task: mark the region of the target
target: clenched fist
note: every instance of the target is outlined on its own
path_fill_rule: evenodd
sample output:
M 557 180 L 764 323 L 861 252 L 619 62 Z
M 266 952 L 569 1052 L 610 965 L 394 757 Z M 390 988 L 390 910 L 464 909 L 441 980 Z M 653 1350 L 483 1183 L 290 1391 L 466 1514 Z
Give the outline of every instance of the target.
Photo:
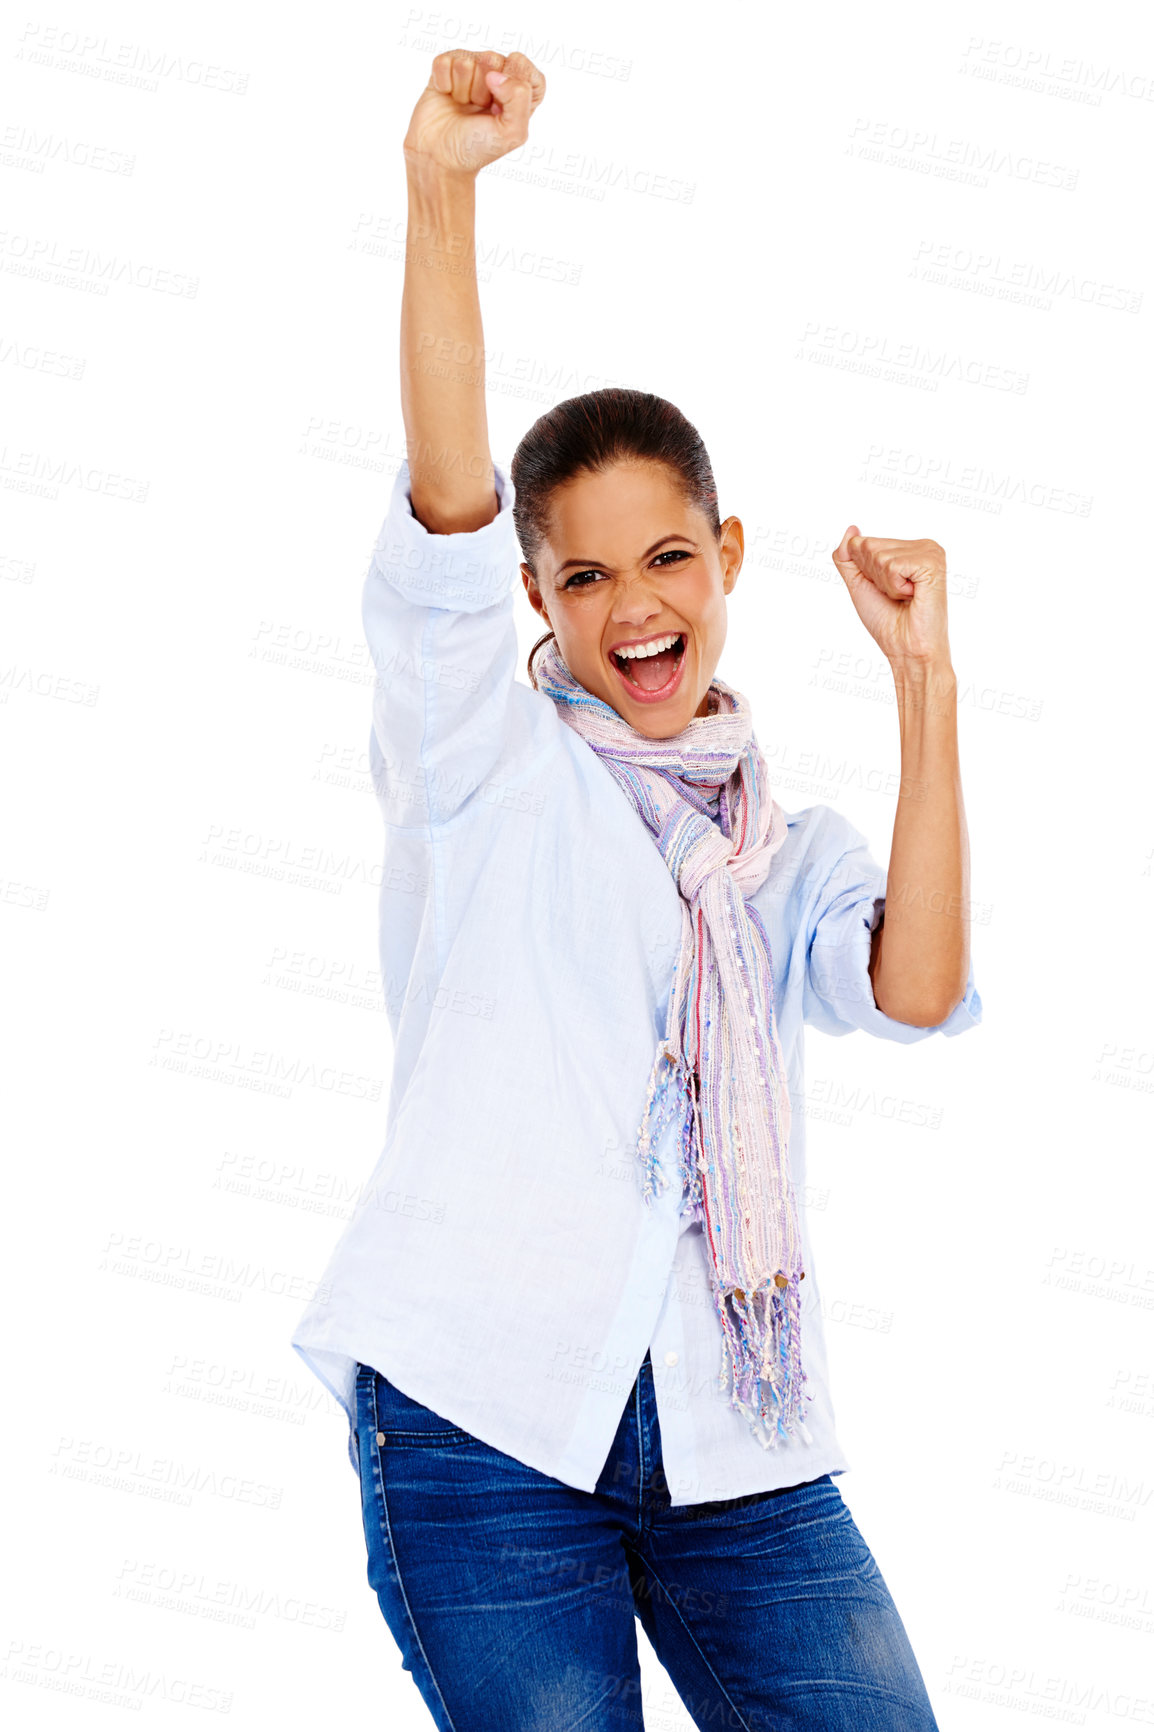
M 526 143 L 530 116 L 545 96 L 545 76 L 519 51 L 506 56 L 494 51 L 454 49 L 439 53 L 433 60 L 430 78 L 414 109 L 403 145 L 406 158 L 412 165 L 473 177 L 487 164 Z
M 847 587 L 860 619 L 891 663 L 948 664 L 950 657 L 948 637 L 946 556 L 940 544 L 931 539 L 901 540 L 860 534 L 857 524 L 850 524 L 832 558 Z

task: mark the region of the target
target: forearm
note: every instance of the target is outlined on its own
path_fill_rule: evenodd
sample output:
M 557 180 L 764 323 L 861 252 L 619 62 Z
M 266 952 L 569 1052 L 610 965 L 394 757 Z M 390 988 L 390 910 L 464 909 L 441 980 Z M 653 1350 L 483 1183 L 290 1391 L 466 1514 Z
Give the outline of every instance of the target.
M 407 153 L 408 226 L 401 320 L 401 390 L 414 514 L 430 532 L 443 534 L 476 529 L 493 520 L 498 508 L 488 439 L 482 329 L 475 260 L 475 178 L 425 165 Z
M 933 1027 L 945 1019 L 964 994 L 969 968 L 969 850 L 961 784 L 957 729 L 957 680 L 950 663 L 894 665 L 901 744 L 901 785 L 890 853 L 884 921 L 876 940 L 873 986 L 877 1006 L 895 1020 Z

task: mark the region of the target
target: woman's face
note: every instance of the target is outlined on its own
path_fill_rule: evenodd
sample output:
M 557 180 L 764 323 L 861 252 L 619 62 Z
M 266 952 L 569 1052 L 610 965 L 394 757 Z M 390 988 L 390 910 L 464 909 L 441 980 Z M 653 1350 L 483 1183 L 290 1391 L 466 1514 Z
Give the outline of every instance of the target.
M 664 739 L 681 732 L 692 718 L 708 714 L 707 694 L 725 642 L 727 622 L 726 598 L 736 583 L 745 550 L 741 520 L 727 517 L 716 540 L 703 513 L 685 502 L 665 464 L 622 462 L 599 474 L 584 473 L 554 491 L 550 504 L 550 530 L 539 554 L 537 578 L 523 562 L 521 569 L 530 602 L 553 631 L 562 657 L 576 681 L 616 710 L 639 734 Z M 614 651 L 675 636 L 678 641 L 658 655 L 618 661 Z

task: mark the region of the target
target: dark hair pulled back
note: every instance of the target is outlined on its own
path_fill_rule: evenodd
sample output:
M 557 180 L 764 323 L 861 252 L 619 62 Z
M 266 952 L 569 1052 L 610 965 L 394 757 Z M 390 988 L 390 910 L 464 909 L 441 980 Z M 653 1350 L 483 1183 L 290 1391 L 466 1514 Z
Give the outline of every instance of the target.
M 549 531 L 551 498 L 555 489 L 583 473 L 597 474 L 619 461 L 653 462 L 665 465 L 687 503 L 703 512 L 715 537 L 721 535 L 717 491 L 710 459 L 699 432 L 674 404 L 649 392 L 614 385 L 562 401 L 538 418 L 523 436 L 512 458 L 510 472 L 515 492 L 513 518 L 524 561 L 535 575 L 541 546 Z M 532 663 L 539 649 L 555 634 L 551 631 L 542 636 L 528 653 L 528 676 L 536 687 Z

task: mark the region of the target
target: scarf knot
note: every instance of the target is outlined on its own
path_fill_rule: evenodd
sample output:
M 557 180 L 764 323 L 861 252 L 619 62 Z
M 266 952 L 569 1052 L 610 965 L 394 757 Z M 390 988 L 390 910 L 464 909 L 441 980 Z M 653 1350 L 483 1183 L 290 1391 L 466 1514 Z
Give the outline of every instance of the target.
M 653 1062 L 637 1147 L 647 1203 L 669 1183 L 656 1157 L 658 1138 L 672 1117 L 680 1124 L 679 1159 L 685 1206 L 702 1224 L 709 1249 L 711 1284 L 724 1344 L 718 1386 L 766 1448 L 797 1431 L 810 1443 L 802 1402 L 812 1398 L 801 1356 L 802 1239 L 789 1162 L 790 1100 L 777 1030 L 772 960 L 763 924 L 747 898 L 763 884 L 787 832 L 785 817 L 772 792 L 746 697 L 715 677 L 709 689 L 710 714 L 693 717 L 680 733 L 661 740 L 641 735 L 611 706 L 579 684 L 549 638 L 533 663 L 535 684 L 617 780 L 659 850 L 682 900 L 682 932 L 665 1029 Z

